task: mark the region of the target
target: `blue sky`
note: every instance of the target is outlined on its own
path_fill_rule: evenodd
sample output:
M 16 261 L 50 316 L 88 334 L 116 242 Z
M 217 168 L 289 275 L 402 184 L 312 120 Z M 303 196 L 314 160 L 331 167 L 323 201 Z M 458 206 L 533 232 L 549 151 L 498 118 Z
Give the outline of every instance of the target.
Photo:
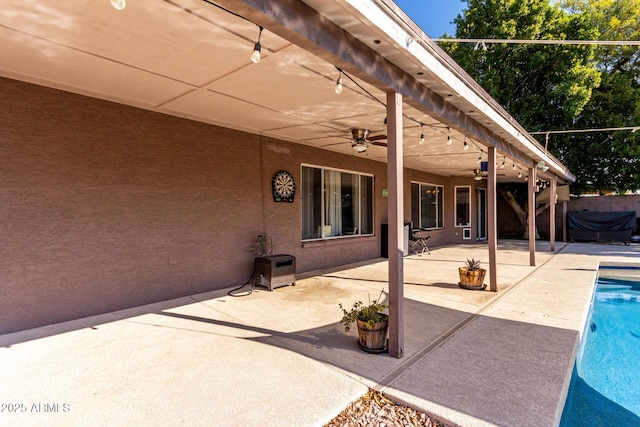
M 458 0 L 393 0 L 397 5 L 432 38 L 437 38 L 445 32 L 451 35 L 455 35 L 455 25 L 451 24 L 454 19 L 462 10 L 466 6 L 466 2 Z

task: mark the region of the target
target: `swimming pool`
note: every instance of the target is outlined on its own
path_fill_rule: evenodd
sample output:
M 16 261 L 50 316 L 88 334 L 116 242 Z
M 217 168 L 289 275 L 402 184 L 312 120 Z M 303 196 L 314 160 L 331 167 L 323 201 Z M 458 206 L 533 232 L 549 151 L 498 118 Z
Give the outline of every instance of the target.
M 599 275 L 587 327 L 580 346 L 567 399 L 560 424 L 561 427 L 606 426 L 640 426 L 640 268 L 600 268 Z

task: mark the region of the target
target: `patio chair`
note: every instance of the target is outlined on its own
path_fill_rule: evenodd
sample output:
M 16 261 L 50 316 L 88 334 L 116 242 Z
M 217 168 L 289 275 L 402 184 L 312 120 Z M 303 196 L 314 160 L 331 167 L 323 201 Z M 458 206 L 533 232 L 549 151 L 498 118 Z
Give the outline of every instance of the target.
M 410 254 L 418 254 L 421 256 L 425 251 L 430 255 L 430 250 L 428 246 L 428 242 L 431 237 L 429 234 L 429 230 L 425 229 L 417 228 L 413 228 L 411 223 L 410 244 Z

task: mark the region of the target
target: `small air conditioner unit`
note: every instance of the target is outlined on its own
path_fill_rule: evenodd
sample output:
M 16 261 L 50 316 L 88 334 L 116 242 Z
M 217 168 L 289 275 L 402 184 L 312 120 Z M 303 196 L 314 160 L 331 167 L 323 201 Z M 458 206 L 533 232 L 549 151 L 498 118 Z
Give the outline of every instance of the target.
M 294 256 L 283 254 L 264 256 L 255 258 L 254 265 L 254 275 L 259 276 L 259 285 L 267 287 L 271 291 L 278 287 L 288 285 L 295 285 L 295 273 L 296 265 Z

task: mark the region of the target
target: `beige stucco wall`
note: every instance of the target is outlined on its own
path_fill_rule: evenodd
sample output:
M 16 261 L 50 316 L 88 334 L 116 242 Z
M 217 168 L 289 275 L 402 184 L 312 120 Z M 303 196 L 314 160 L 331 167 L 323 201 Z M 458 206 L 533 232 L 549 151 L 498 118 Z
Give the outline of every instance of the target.
M 640 195 L 633 195 L 613 196 L 586 196 L 578 198 L 575 198 L 568 202 L 568 211 L 579 211 L 584 210 L 613 212 L 620 211 L 634 211 L 640 218 Z
M 581 210 L 608 212 L 619 212 L 623 211 L 630 212 L 636 212 L 637 217 L 640 218 L 640 195 L 624 195 L 622 196 L 586 196 L 573 198 L 567 202 L 567 211 L 583 211 Z M 549 240 L 549 210 L 547 209 L 536 217 L 536 223 L 540 234 L 543 239 Z M 563 202 L 557 204 L 556 209 L 556 239 L 560 241 L 564 239 L 563 224 L 566 220 L 563 215 Z M 636 232 L 640 232 L 640 227 Z
M 236 286 L 245 282 L 252 272 L 254 253 L 250 251 L 258 234 L 272 236 L 276 252 L 296 255 L 298 273 L 380 257 L 380 224 L 387 221 L 386 200 L 381 193 L 386 184 L 386 164 L 358 155 L 344 155 L 200 123 L 47 88 L 0 78 L 0 207 L 2 244 L 0 248 L 0 334 L 209 290 Z M 292 204 L 273 202 L 270 183 L 276 170 L 287 169 L 300 185 L 301 163 L 374 174 L 376 236 L 301 243 L 301 205 L 299 195 Z M 475 242 L 477 208 L 473 199 L 472 240 L 462 240 L 462 231 L 453 227 L 453 185 L 476 185 L 472 179 L 449 180 L 445 177 L 405 170 L 405 219 L 410 219 L 410 181 L 419 181 L 445 185 L 445 231 L 433 231 L 433 246 L 451 243 Z

